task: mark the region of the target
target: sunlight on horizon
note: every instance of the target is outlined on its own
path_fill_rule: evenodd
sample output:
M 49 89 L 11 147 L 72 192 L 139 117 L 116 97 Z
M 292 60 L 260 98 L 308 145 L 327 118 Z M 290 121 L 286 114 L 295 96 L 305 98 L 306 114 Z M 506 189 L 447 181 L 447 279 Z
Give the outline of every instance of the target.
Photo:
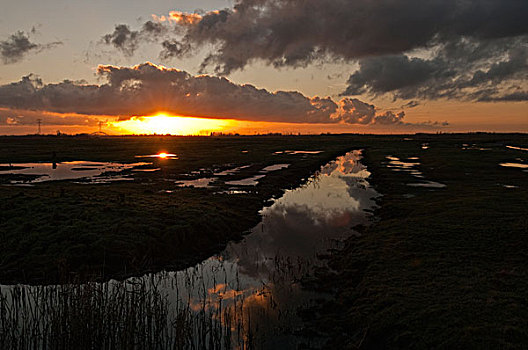
M 110 127 L 121 133 L 136 134 L 160 134 L 183 135 L 208 135 L 212 132 L 217 132 L 225 130 L 234 124 L 234 121 L 225 119 L 195 118 L 195 117 L 172 116 L 162 113 L 156 115 L 140 117 L 135 116 L 127 120 L 112 122 L 108 123 Z

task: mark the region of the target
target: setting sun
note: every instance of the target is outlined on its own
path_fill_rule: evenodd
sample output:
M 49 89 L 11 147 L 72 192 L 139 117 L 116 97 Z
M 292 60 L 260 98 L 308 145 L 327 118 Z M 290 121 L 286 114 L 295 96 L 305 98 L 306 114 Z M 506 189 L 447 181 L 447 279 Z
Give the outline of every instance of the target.
M 207 135 L 213 132 L 221 131 L 233 124 L 231 120 L 200 118 L 189 117 L 171 116 L 161 113 L 154 116 L 134 117 L 128 120 L 113 122 L 108 123 L 119 132 L 137 134 L 160 134 L 183 135 Z

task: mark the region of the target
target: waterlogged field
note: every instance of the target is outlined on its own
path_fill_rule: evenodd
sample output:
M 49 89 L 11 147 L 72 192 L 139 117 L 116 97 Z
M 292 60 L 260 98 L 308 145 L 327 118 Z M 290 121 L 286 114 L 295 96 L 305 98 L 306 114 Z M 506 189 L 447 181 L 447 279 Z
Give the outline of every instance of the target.
M 0 137 L 0 345 L 4 348 L 184 348 L 211 348 L 384 347 L 520 347 L 527 339 L 526 277 L 527 191 L 528 138 L 524 135 L 476 134 L 466 135 L 231 137 L 214 138 L 204 137 Z
M 366 179 L 370 174 L 360 162 L 361 151 L 349 152 L 324 166 L 301 187 L 286 192 L 261 211 L 262 220 L 241 242 L 229 244 L 224 251 L 190 268 L 173 272 L 163 272 L 130 278 L 122 282 L 113 280 L 105 283 L 90 283 L 78 285 L 22 286 L 4 286 L 2 293 L 4 298 L 0 303 L 4 309 L 5 338 L 0 340 L 5 344 L 17 345 L 20 338 L 24 339 L 24 347 L 54 347 L 58 342 L 74 347 L 81 338 L 88 347 L 128 347 L 132 344 L 140 348 L 167 348 L 176 347 L 207 348 L 255 347 L 262 348 L 293 348 L 314 341 L 301 336 L 302 325 L 296 310 L 310 305 L 310 299 L 322 296 L 301 288 L 300 280 L 312 272 L 318 264 L 317 254 L 336 247 L 338 242 L 354 233 L 350 226 L 369 223 L 365 209 L 373 209 L 376 192 L 370 188 Z M 58 320 L 49 310 L 54 310 L 61 315 Z M 29 320 L 20 316 L 32 314 Z M 279 170 L 275 167 L 265 171 Z

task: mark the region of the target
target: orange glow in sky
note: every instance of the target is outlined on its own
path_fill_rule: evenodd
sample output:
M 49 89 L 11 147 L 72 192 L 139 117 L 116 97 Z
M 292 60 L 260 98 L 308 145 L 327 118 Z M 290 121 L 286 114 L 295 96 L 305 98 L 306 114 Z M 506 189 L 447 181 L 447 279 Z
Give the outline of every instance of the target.
M 129 120 L 109 122 L 110 127 L 114 129 L 119 133 L 132 134 L 160 134 L 183 135 L 208 135 L 212 132 L 222 131 L 233 125 L 233 121 L 224 119 L 217 119 L 171 116 L 161 113 L 154 116 L 138 117 L 133 117 Z

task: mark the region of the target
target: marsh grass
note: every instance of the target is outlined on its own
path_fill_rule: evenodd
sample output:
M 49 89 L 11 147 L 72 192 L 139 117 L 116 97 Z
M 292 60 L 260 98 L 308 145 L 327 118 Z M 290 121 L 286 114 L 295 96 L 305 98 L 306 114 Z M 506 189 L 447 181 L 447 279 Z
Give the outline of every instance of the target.
M 113 280 L 103 283 L 92 282 L 42 286 L 17 285 L 0 287 L 0 349 L 213 349 L 245 349 L 260 348 L 280 333 L 286 334 L 295 332 L 293 318 L 297 319 L 296 303 L 284 296 L 297 296 L 299 286 L 292 282 L 300 279 L 306 272 L 307 261 L 277 257 L 273 262 L 273 270 L 264 279 L 269 281 L 257 287 L 242 280 L 238 273 L 231 274 L 233 266 L 218 260 L 176 273 L 165 272 L 132 278 L 122 281 Z

